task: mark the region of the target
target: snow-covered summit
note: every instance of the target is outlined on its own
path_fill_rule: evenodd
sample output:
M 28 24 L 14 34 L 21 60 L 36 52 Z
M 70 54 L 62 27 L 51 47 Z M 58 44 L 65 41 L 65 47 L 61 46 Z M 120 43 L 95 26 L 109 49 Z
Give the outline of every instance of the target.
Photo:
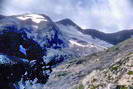
M 39 23 L 43 21 L 48 21 L 50 19 L 48 18 L 38 14 L 25 14 L 27 15 L 22 15 L 15 17 L 21 20 L 25 20 L 30 19 L 34 22 L 37 23 Z
M 44 49 L 50 48 L 51 49 L 59 49 L 64 47 L 65 45 L 66 47 L 66 43 L 63 37 L 61 32 L 60 32 L 58 27 L 56 25 L 49 17 L 44 14 L 24 14 L 20 15 L 6 16 L 4 18 L 0 19 L 0 29 L 7 28 L 5 29 L 16 30 L 20 32 L 25 32 L 28 38 L 32 39 L 38 43 L 42 47 L 44 47 Z

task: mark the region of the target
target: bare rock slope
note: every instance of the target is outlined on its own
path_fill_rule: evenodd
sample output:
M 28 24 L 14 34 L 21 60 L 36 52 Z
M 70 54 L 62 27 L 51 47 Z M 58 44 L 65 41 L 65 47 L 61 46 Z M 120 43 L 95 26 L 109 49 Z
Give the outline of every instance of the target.
M 44 89 L 132 89 L 133 87 L 133 65 L 133 39 L 129 39 L 105 51 L 97 53 L 84 57 L 76 59 L 75 59 L 65 62 L 61 65 L 53 69 L 53 72 L 49 80 L 45 86 Z

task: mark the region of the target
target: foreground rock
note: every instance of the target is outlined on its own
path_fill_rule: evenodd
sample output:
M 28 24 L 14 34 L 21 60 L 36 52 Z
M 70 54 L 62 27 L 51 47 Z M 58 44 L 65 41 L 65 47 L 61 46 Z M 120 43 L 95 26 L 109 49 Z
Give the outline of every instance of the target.
M 61 65 L 56 68 L 53 69 L 53 71 L 52 75 L 44 88 L 45 89 L 121 89 L 121 87 L 128 87 L 123 89 L 133 89 L 129 87 L 132 87 L 132 83 L 133 83 L 132 79 L 133 77 L 132 72 L 133 66 L 132 68 L 133 60 L 133 39 L 130 39 L 128 40 L 117 45 L 105 51 L 93 54 L 89 56 L 84 57 L 65 62 Z M 123 86 L 117 86 L 119 85 L 125 85 Z
M 21 80 L 22 76 L 23 74 L 24 76 L 24 74 L 27 69 L 27 67 L 26 67 L 28 64 L 28 60 L 15 57 L 11 56 L 8 56 L 4 54 L 0 54 L 0 89 L 15 89 L 14 83 L 16 83 Z
M 125 89 L 131 89 L 133 88 L 132 84 L 133 86 L 133 64 L 132 66 L 133 62 L 133 53 L 130 53 L 123 58 L 117 59 L 115 63 L 114 63 L 108 68 L 106 68 L 102 70 L 95 70 L 84 78 L 82 82 L 83 85 L 85 89 L 93 89 L 91 88 L 100 89 L 113 89 L 123 87 Z

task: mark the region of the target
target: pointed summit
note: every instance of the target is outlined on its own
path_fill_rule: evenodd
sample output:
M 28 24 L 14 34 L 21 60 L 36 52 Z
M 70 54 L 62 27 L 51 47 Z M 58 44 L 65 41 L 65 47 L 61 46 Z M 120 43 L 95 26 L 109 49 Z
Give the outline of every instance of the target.
M 55 23 L 60 24 L 67 26 L 73 26 L 77 28 L 79 30 L 81 30 L 81 27 L 80 27 L 71 20 L 72 19 L 67 18 L 62 20 L 61 20 Z

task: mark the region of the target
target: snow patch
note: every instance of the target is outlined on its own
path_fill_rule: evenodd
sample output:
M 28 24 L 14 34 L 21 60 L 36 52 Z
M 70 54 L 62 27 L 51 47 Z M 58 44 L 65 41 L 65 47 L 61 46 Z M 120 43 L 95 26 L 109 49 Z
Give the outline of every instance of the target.
M 19 50 L 26 55 L 26 49 L 22 47 L 24 46 L 20 45 Z
M 17 18 L 21 20 L 25 20 L 30 19 L 34 22 L 37 23 L 39 23 L 43 21 L 48 21 L 45 17 L 40 15 L 34 14 L 27 14 L 29 15 L 18 16 Z
M 8 56 L 2 55 L 0 53 L 0 64 L 12 63 L 11 62 L 11 60 L 8 60 L 10 59 L 6 57 Z
M 39 25 L 33 25 L 32 27 L 36 29 L 40 28 L 37 26 Z
M 71 46 L 72 44 L 72 46 L 75 45 L 79 46 L 84 47 L 85 45 L 79 43 L 73 40 L 69 40 Z
M 82 47 L 96 47 L 92 44 L 88 44 L 86 45 L 76 42 L 78 41 L 73 40 L 69 40 L 70 44 L 70 46 L 74 46 L 74 45 Z
M 43 87 L 44 85 L 39 83 L 35 83 L 37 82 L 37 79 L 35 79 L 32 81 L 29 80 L 29 81 L 24 82 L 22 78 L 21 81 L 18 82 L 18 87 L 17 85 L 18 88 L 16 89 L 43 89 Z

